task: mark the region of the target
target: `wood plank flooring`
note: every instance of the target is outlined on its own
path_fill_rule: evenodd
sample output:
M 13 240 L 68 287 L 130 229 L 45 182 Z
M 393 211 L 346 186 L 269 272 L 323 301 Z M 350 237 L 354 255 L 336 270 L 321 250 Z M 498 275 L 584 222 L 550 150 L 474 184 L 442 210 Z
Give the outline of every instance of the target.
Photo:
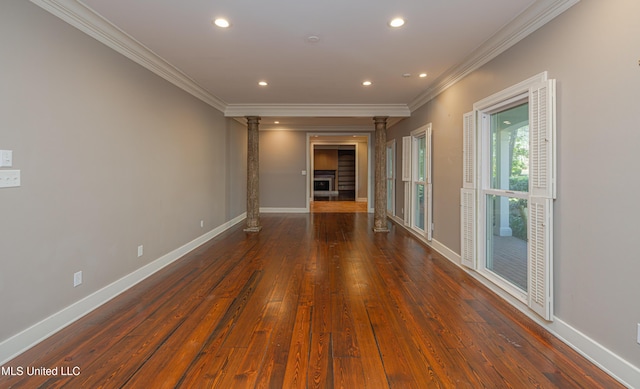
M 0 388 L 376 388 L 616 388 L 622 386 L 515 309 L 500 300 L 464 272 L 394 225 L 389 233 L 372 233 L 373 216 L 363 213 L 262 215 L 262 232 L 255 234 L 244 233 L 241 225 L 236 226 L 3 366 L 15 368 L 58 368 L 58 375 L 0 376 Z M 61 376 L 62 371 L 78 374 Z
M 368 211 L 366 202 L 347 201 L 314 201 L 310 202 L 310 209 L 311 213 L 367 213 Z

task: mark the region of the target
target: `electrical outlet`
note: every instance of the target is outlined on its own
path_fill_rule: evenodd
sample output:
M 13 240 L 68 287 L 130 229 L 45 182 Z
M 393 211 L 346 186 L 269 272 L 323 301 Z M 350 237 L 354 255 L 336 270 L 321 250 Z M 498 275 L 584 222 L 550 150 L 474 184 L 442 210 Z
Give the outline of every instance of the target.
M 204 222 L 202 219 L 200 222 L 200 227 L 203 228 L 204 226 Z
M 77 271 L 79 272 L 74 273 L 73 284 L 74 287 L 76 287 L 82 284 L 82 271 Z
M 137 251 L 137 256 L 140 257 L 143 255 L 143 245 L 139 245 Z
M 21 187 L 21 179 L 20 170 L 0 170 L 0 188 Z

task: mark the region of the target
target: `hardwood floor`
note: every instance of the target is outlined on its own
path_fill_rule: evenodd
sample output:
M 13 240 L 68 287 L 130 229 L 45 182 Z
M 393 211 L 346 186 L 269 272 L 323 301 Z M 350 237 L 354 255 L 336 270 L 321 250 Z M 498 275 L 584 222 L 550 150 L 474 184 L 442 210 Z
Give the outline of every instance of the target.
M 55 376 L 0 376 L 0 387 L 137 388 L 377 388 L 502 388 L 610 388 L 623 387 L 515 309 L 500 300 L 464 272 L 393 225 L 390 233 L 372 233 L 372 215 L 361 213 L 322 213 L 312 214 L 262 215 L 262 232 L 253 235 L 242 231 L 243 225 L 236 226 L 3 366 L 59 368 Z M 75 372 L 79 375 L 60 376 L 61 371 Z
M 367 202 L 345 201 L 311 201 L 310 204 L 310 209 L 311 213 L 367 213 Z

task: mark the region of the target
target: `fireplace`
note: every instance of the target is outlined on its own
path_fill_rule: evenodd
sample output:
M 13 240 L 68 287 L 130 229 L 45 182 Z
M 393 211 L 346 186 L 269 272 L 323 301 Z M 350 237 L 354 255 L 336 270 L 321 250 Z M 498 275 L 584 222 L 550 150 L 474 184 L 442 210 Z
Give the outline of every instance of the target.
M 330 195 L 337 194 L 337 191 L 334 190 L 335 186 L 335 182 L 336 170 L 314 170 L 313 185 L 314 195 Z
M 330 178 L 314 178 L 314 191 L 328 191 L 332 190 L 332 179 Z

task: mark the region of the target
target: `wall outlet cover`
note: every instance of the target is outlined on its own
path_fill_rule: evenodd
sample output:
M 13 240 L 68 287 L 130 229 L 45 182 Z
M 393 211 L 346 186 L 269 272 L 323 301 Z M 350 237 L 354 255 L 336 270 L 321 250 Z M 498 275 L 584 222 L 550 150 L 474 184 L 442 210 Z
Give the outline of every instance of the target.
M 79 272 L 74 273 L 74 277 L 73 286 L 76 287 L 82 284 L 82 271 L 77 271 Z

